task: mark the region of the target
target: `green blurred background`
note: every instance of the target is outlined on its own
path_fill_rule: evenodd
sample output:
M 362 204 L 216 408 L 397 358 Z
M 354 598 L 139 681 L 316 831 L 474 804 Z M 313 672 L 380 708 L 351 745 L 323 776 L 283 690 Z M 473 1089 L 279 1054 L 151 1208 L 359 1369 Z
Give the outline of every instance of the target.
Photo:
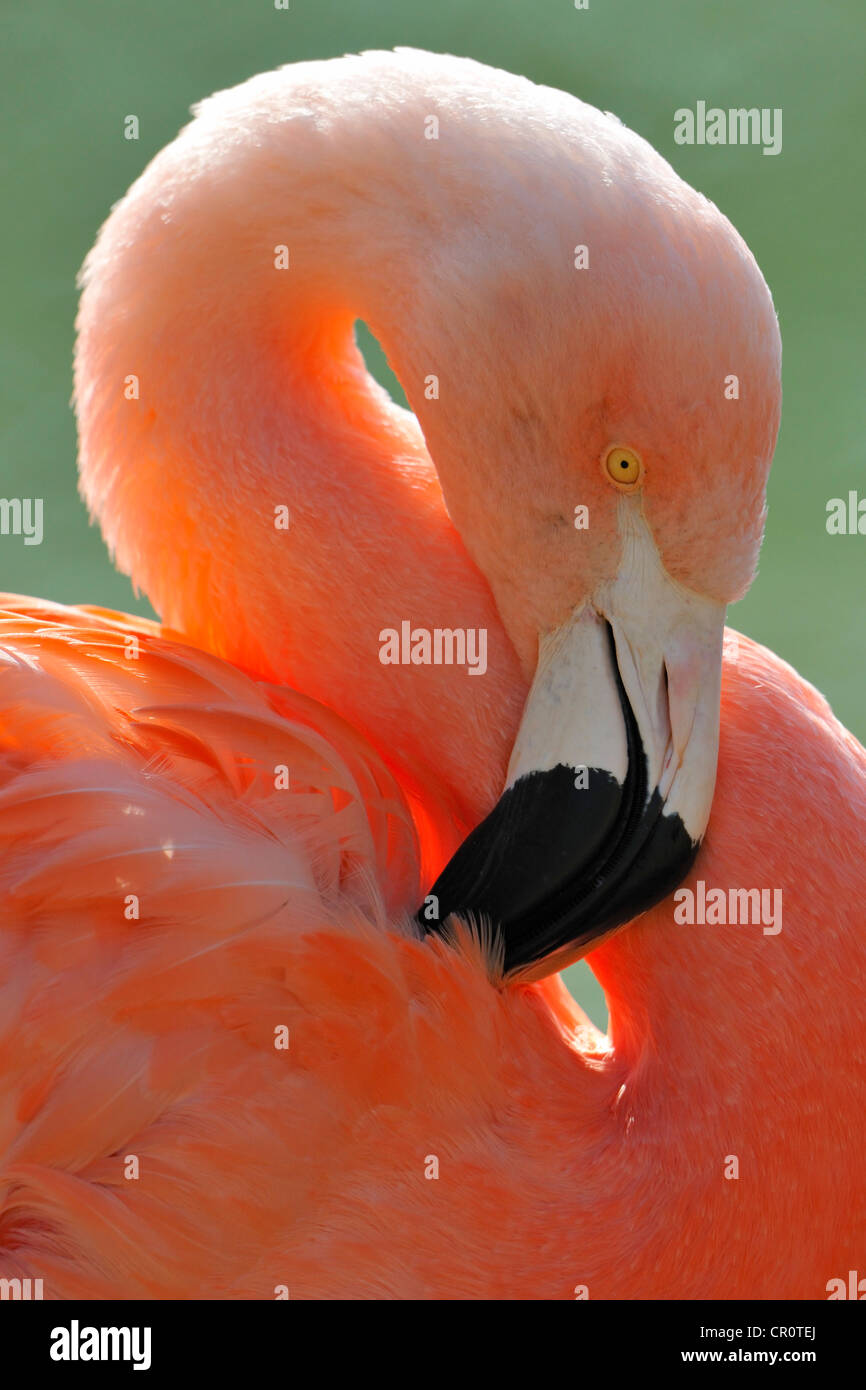
M 784 410 L 759 579 L 731 616 L 732 624 L 778 651 L 826 694 L 840 718 L 864 739 L 864 537 L 827 535 L 825 502 L 854 488 L 866 497 L 862 334 L 864 186 L 861 152 L 866 121 L 866 29 L 862 0 L 732 0 L 710 6 L 682 0 L 592 0 L 584 12 L 568 0 L 297 0 L 277 11 L 272 0 L 74 0 L 3 0 L 0 81 L 4 218 L 0 246 L 3 318 L 0 334 L 0 496 L 45 498 L 45 540 L 37 547 L 10 536 L 0 541 L 0 588 L 149 612 L 111 565 L 76 493 L 74 424 L 69 406 L 76 273 L 106 213 L 152 156 L 185 122 L 191 102 L 271 66 L 376 47 L 409 45 L 468 55 L 564 89 L 618 115 L 669 158 L 680 174 L 717 203 L 749 242 L 774 293 L 784 338 Z M 673 144 L 674 111 L 700 99 L 710 106 L 783 108 L 783 150 L 776 158 L 757 147 L 681 147 Z M 568 981 L 595 1019 L 605 1020 L 600 994 L 586 967 L 576 967 Z M 140 118 L 140 141 L 123 139 L 123 118 L 131 112 Z M 375 344 L 365 344 L 372 368 L 392 385 Z

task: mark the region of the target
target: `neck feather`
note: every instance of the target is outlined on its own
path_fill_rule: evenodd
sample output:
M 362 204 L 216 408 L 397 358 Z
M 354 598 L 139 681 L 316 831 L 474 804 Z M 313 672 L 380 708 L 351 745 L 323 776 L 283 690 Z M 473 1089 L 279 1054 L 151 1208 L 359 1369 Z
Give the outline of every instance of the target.
M 293 686 L 332 707 L 373 740 L 411 790 L 448 808 L 458 836 L 490 808 L 499 793 L 524 694 L 523 679 L 487 587 L 451 523 L 419 425 L 373 382 L 354 343 L 353 320 L 364 318 L 382 342 L 411 399 L 423 390 L 423 331 L 412 315 L 414 285 L 441 216 L 420 167 L 411 197 L 404 196 L 413 161 L 395 162 L 345 117 L 338 140 L 324 113 L 297 106 L 276 123 L 274 91 L 257 79 L 240 105 L 231 92 L 218 98 L 152 163 L 108 221 L 85 269 L 75 370 L 83 492 L 121 568 L 146 592 L 167 626 L 261 677 Z M 467 665 L 383 665 L 380 633 L 408 621 L 413 628 L 487 631 L 487 673 L 472 676 Z M 420 135 L 414 164 L 425 156 Z

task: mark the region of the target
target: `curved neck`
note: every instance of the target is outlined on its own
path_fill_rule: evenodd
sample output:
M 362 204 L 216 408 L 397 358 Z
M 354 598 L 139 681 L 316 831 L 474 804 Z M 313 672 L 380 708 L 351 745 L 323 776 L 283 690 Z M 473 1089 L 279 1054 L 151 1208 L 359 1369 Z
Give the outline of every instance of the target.
M 248 94 L 241 108 L 221 98 L 152 163 L 106 224 L 86 267 L 76 362 L 82 489 L 119 564 L 148 595 L 167 626 L 261 677 L 292 685 L 336 710 L 373 741 L 409 788 L 447 809 L 457 838 L 487 811 L 499 793 L 524 696 L 524 682 L 488 589 L 447 516 L 436 474 L 415 417 L 395 406 L 370 377 L 354 343 L 353 322 L 361 316 L 381 340 L 414 405 L 424 392 L 426 328 L 412 306 L 444 214 L 423 175 L 424 141 L 396 175 L 386 155 L 346 116 L 338 138 L 301 113 L 275 126 L 271 101 Z M 459 632 L 485 636 L 486 671 L 444 662 L 449 649 L 459 662 L 460 638 L 419 660 L 382 663 L 383 631 Z

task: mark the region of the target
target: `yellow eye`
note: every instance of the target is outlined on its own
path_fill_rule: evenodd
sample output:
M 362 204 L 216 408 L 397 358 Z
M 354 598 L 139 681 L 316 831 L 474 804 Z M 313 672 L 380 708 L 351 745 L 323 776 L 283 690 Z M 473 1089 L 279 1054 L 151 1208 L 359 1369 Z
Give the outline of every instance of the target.
M 640 458 L 633 450 L 623 447 L 615 447 L 607 451 L 604 460 L 604 467 L 608 476 L 618 487 L 628 490 L 633 490 L 641 480 L 643 469 Z

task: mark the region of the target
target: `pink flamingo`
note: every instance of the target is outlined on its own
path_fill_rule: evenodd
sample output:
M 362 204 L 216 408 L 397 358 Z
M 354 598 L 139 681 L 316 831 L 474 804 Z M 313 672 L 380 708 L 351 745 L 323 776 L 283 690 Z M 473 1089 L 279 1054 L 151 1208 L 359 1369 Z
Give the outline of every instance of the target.
M 817 693 L 776 657 L 743 638 L 722 666 L 724 605 L 745 591 L 755 568 L 779 412 L 779 336 L 769 293 L 748 249 L 724 217 L 633 132 L 571 97 L 465 60 L 402 51 L 287 67 L 210 98 L 113 211 L 85 267 L 76 367 L 82 488 L 118 563 L 151 598 L 165 623 L 7 596 L 2 615 L 0 1274 L 43 1278 L 46 1297 L 818 1297 L 863 1256 L 864 1065 L 862 886 L 866 755 Z M 682 922 L 685 888 L 704 903 L 709 889 L 781 892 L 785 918 L 723 926 Z M 586 952 L 609 1000 L 610 1036 L 600 1035 L 552 972 Z M 415 412 L 401 411 L 369 377 L 352 336 L 361 317 L 383 342 Z M 457 661 L 427 664 L 435 640 Z

